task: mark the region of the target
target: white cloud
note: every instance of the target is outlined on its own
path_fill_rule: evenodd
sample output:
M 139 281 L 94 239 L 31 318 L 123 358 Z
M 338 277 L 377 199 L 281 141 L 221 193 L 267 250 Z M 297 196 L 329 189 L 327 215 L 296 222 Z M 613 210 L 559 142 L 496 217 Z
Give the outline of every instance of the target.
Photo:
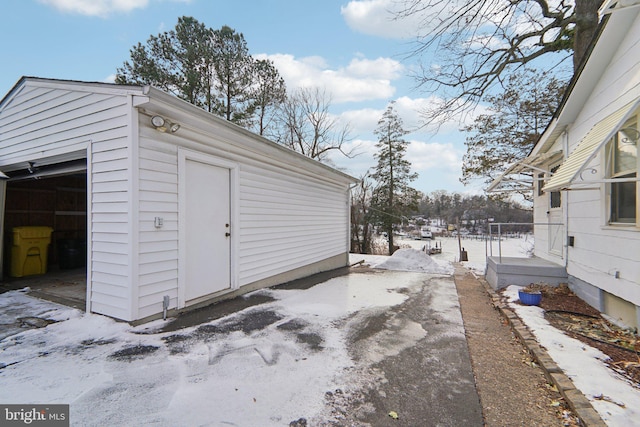
M 420 178 L 434 181 L 453 180 L 457 182 L 461 169 L 463 152 L 455 147 L 453 143 L 429 142 L 411 139 L 405 157 L 412 165 L 412 170 L 418 173 Z M 368 170 L 376 166 L 374 155 L 377 151 L 375 140 L 363 139 L 357 139 L 345 145 L 346 150 L 353 149 L 355 156 L 349 159 L 338 153 L 332 153 L 331 159 L 337 167 L 356 177 L 360 177 Z M 416 187 L 421 190 L 419 181 Z
M 386 38 L 402 39 L 413 38 L 420 34 L 424 35 L 429 33 L 441 20 L 454 15 L 459 8 L 467 5 L 469 1 L 463 0 L 435 1 L 431 4 L 406 16 L 401 16 L 407 7 L 407 2 L 400 0 L 352 0 L 345 6 L 341 7 L 341 12 L 348 26 L 354 30 L 365 34 L 378 36 Z
M 400 10 L 397 2 L 393 0 L 355 0 L 350 2 L 345 6 L 341 6 L 341 12 L 348 26 L 354 30 L 366 34 L 379 36 L 387 38 L 408 38 L 415 34 L 416 23 L 406 19 L 401 20 L 395 19 L 395 12 Z
M 442 143 L 436 142 L 430 143 L 417 140 L 411 140 L 407 150 L 406 158 L 411 162 L 413 170 L 419 173 L 434 170 L 434 169 L 445 173 L 454 173 L 456 176 L 460 174 L 463 153 L 454 147 L 453 143 Z
M 339 119 L 344 124 L 349 124 L 351 129 L 354 134 L 371 134 L 376 127 L 378 122 L 384 113 L 384 109 L 365 108 L 365 109 L 352 110 L 346 111 L 340 114 Z
M 262 54 L 255 57 L 263 59 L 268 58 L 273 62 L 285 81 L 289 90 L 302 87 L 319 87 L 331 94 L 333 103 L 352 102 L 392 98 L 395 92 L 395 88 L 392 84 L 392 80 L 400 78 L 403 67 L 399 62 L 389 58 L 365 59 L 353 59 L 347 67 L 331 69 L 322 57 L 314 56 L 298 58 L 288 54 L 278 54 L 268 55 Z
M 145 9 L 149 4 L 150 0 L 39 0 L 40 3 L 53 7 L 63 12 L 92 16 L 105 17 L 115 13 L 127 13 L 137 9 Z M 177 1 L 187 2 L 191 0 L 172 0 Z
M 374 60 L 364 59 L 353 59 L 344 71 L 347 73 L 354 76 L 369 77 L 373 75 L 377 78 L 382 78 L 392 80 L 400 77 L 404 68 L 401 63 L 393 59 L 380 57 Z
M 115 83 L 116 75 L 117 74 L 109 74 L 103 81 L 103 82 L 108 83 Z

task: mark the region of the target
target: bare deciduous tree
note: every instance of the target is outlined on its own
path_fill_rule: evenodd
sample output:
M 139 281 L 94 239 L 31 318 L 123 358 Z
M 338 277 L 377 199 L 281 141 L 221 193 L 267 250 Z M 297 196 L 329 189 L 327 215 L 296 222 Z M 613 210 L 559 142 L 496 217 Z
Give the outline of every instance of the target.
M 373 228 L 371 221 L 371 216 L 369 209 L 374 188 L 374 184 L 367 173 L 361 177 L 357 185 L 351 192 L 351 253 L 367 254 L 371 253 Z
M 597 29 L 598 19 L 597 11 L 603 0 L 580 0 L 576 2 L 564 0 L 398 0 L 402 7 L 397 18 L 418 19 L 421 31 L 409 56 L 419 57 L 435 55 L 435 63 L 423 64 L 415 76 L 419 85 L 428 91 L 437 90 L 446 94 L 444 102 L 436 108 L 424 113 L 428 122 L 447 119 L 450 115 L 475 105 L 495 86 L 502 84 L 508 74 L 526 64 L 532 64 L 537 58 L 558 52 L 557 61 L 548 61 L 547 66 L 552 67 L 573 54 L 575 69 L 580 63 Z
M 344 148 L 349 140 L 349 134 L 350 130 L 348 125 L 340 126 L 338 119 L 329 113 L 331 100 L 324 91 L 318 88 L 301 88 L 290 94 L 281 106 L 279 121 L 276 132 L 271 136 L 275 141 L 309 157 L 326 162 L 329 151 L 338 151 L 348 157 L 352 155 L 351 151 Z

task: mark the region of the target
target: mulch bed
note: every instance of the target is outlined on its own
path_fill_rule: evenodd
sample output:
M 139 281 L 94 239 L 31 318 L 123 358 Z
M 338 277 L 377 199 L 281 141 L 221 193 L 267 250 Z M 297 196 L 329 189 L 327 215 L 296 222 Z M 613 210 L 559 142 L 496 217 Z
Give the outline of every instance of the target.
M 545 317 L 550 324 L 563 331 L 568 335 L 600 350 L 609 357 L 608 366 L 631 381 L 634 386 L 640 388 L 640 342 L 637 335 L 629 330 L 618 327 L 602 317 L 599 311 L 589 305 L 577 296 L 565 285 L 554 287 L 546 285 L 531 285 L 527 288 L 534 288 L 542 293 L 542 299 L 540 305 L 545 311 Z

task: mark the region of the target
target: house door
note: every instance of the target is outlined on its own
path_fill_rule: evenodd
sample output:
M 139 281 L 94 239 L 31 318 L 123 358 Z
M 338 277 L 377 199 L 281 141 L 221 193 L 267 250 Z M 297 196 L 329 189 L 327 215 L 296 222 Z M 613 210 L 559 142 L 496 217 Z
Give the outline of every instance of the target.
M 564 225 L 562 225 L 563 218 L 562 195 L 559 191 L 549 192 L 549 212 L 548 216 L 549 226 L 549 253 L 559 256 L 562 256 L 563 252 L 564 236 L 565 236 Z M 551 169 L 551 172 L 556 172 L 559 166 L 557 166 Z
M 560 209 L 551 209 L 549 216 L 549 252 L 558 256 L 562 256 L 563 245 L 564 241 L 563 237 L 565 233 L 564 232 L 564 226 L 561 224 L 563 219 L 562 210 Z
M 185 303 L 231 288 L 231 275 L 230 252 L 231 246 L 230 231 L 230 169 L 210 164 L 203 161 L 186 158 L 185 163 L 184 183 L 185 201 L 183 214 L 185 231 L 184 260 L 184 293 Z

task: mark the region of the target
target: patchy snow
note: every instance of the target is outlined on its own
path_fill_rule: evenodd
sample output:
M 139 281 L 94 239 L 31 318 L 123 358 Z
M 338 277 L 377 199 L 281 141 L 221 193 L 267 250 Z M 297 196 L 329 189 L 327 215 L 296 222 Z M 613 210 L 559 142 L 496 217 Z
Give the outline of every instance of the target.
M 345 385 L 344 373 L 354 366 L 347 352 L 344 329 L 337 326 L 355 313 L 376 312 L 401 303 L 408 298 L 407 289 L 419 289 L 425 282 L 425 273 L 388 271 L 338 277 L 306 290 L 262 290 L 258 292 L 274 297 L 274 301 L 249 308 L 213 322 L 170 333 L 155 333 L 165 322 L 159 321 L 136 327 L 98 315 L 87 315 L 73 309 L 38 300 L 16 290 L 0 295 L 3 306 L 18 304 L 23 312 L 42 315 L 52 314 L 61 321 L 43 328 L 26 330 L 0 341 L 0 403 L 70 403 L 72 419 L 88 425 L 243 425 L 280 426 L 302 417 L 310 418 L 323 410 L 325 392 L 354 385 L 353 378 Z M 412 345 L 425 335 L 420 325 L 406 325 L 394 340 L 398 347 L 390 349 L 375 348 L 375 360 Z M 262 319 L 261 324 L 254 324 L 251 319 Z M 4 323 L 15 320 L 4 317 Z
M 442 243 L 443 253 L 430 257 L 420 252 L 426 241 L 401 241 L 414 249 L 401 249 L 392 257 L 351 254 L 351 263 L 362 261 L 380 270 L 335 278 L 306 290 L 273 289 L 257 291 L 275 299 L 271 302 L 248 308 L 218 320 L 171 333 L 156 332 L 167 322 L 157 321 L 136 327 L 98 315 L 88 315 L 74 309 L 30 297 L 23 290 L 0 294 L 0 323 L 5 334 L 0 336 L 0 403 L 67 403 L 71 405 L 71 419 L 87 425 L 243 425 L 280 426 L 302 417 L 309 419 L 322 416 L 325 392 L 385 380 L 354 375 L 354 363 L 347 352 L 346 339 L 349 321 L 375 314 L 404 302 L 411 291 L 424 285 L 426 277 L 452 273 L 451 261 L 457 261 L 459 254 L 457 239 L 437 239 Z M 540 308 L 511 304 L 556 362 L 568 375 L 610 426 L 628 426 L 640 419 L 640 392 L 605 366 L 602 353 L 566 336 L 545 321 Z M 408 321 L 394 326 L 393 337 L 382 332 L 370 338 L 360 357 L 369 364 L 399 353 L 427 335 L 421 325 Z M 436 280 L 429 308 L 462 325 L 455 289 Z M 485 241 L 462 240 L 470 260 L 464 265 L 484 272 Z M 525 256 L 530 245 L 530 238 L 503 240 L 503 256 Z M 16 318 L 47 318 L 58 322 L 39 329 L 23 329 Z M 513 302 L 517 299 L 517 287 L 510 287 L 507 292 Z
M 376 268 L 391 270 L 410 271 L 419 271 L 440 274 L 453 274 L 453 266 L 448 262 L 437 261 L 433 258 L 422 251 L 414 249 L 403 248 L 394 252 L 394 254 L 383 262 L 376 265 Z
M 510 286 L 505 290 L 505 294 L 509 299 L 510 305 L 535 336 L 538 341 L 547 351 L 550 356 L 572 381 L 576 387 L 584 394 L 601 417 L 610 426 L 618 426 L 623 427 L 635 425 L 640 425 L 640 390 L 606 366 L 605 361 L 607 357 L 604 353 L 577 340 L 569 337 L 548 323 L 544 317 L 544 310 L 536 306 L 526 306 L 514 303 L 519 300 L 518 291 L 522 287 Z
M 519 237 L 504 237 L 499 246 L 497 239 L 491 242 L 483 240 L 477 236 L 468 235 L 461 238 L 460 243 L 457 237 L 436 237 L 431 240 L 417 240 L 401 239 L 395 243 L 403 247 L 410 247 L 414 249 L 423 250 L 424 247 L 435 246 L 436 242 L 442 247 L 442 253 L 430 256 L 438 262 L 458 262 L 460 258 L 460 247 L 467 252 L 468 261 L 462 263 L 464 266 L 476 272 L 477 274 L 484 275 L 486 267 L 486 256 L 492 254 L 497 256 L 500 250 L 505 257 L 528 257 L 532 250 L 534 241 L 532 236 L 526 235 Z

